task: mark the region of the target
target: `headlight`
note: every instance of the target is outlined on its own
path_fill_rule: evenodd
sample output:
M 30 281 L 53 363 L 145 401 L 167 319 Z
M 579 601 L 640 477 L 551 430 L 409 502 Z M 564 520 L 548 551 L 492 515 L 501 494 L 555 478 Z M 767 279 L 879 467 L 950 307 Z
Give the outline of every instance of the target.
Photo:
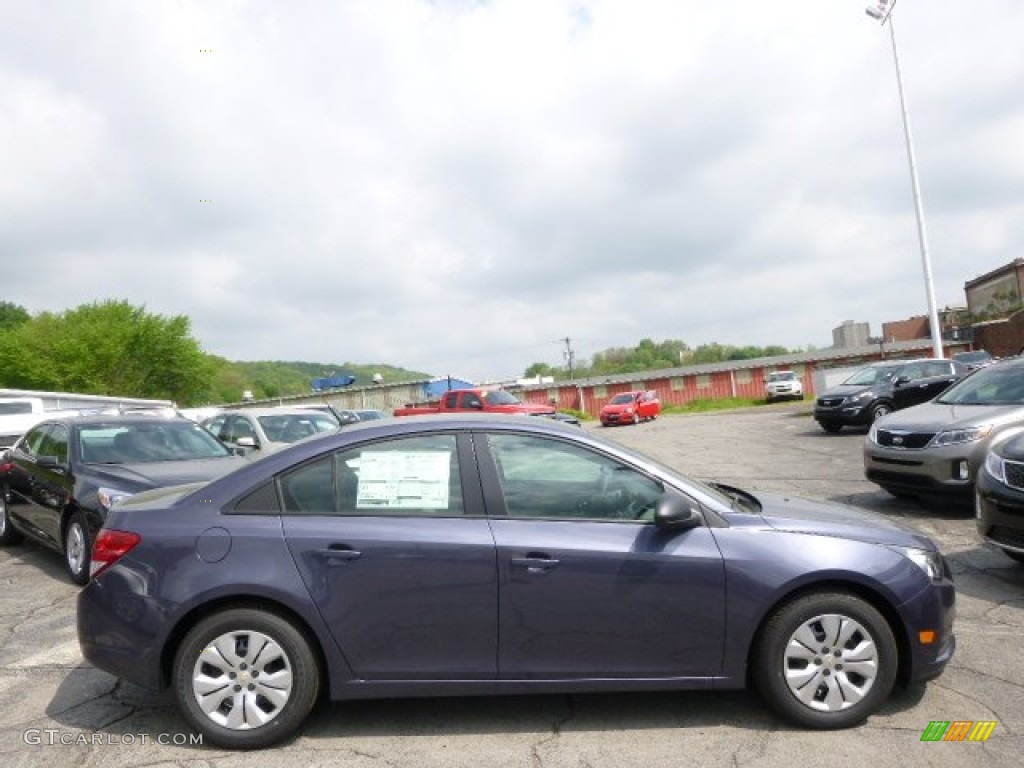
M 938 582 L 942 580 L 945 571 L 943 559 L 940 553 L 936 551 L 905 547 L 890 547 L 888 548 L 903 555 L 924 571 L 932 582 Z
M 930 446 L 940 446 L 974 442 L 982 439 L 988 435 L 992 429 L 992 425 L 983 425 L 983 426 L 961 429 L 946 430 L 938 433 L 930 442 Z
M 985 469 L 996 479 L 1006 485 L 1005 468 L 1004 460 L 999 455 L 990 450 L 985 459 Z
M 869 390 L 857 394 L 846 398 L 846 403 L 849 404 L 859 403 L 871 398 L 872 394 L 873 393 Z
M 102 507 L 107 511 L 124 499 L 133 495 L 132 493 L 116 489 L 106 488 L 102 487 L 97 490 L 97 497 Z
M 872 423 L 867 436 L 868 440 L 874 444 L 878 444 L 877 435 L 878 428 L 876 423 Z

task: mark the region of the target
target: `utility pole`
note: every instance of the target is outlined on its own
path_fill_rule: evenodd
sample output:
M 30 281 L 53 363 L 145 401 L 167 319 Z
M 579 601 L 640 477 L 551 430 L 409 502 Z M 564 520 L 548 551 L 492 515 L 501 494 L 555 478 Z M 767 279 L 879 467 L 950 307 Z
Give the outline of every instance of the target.
M 563 356 L 567 363 L 569 378 L 571 381 L 573 378 L 574 356 L 574 352 L 571 345 L 571 341 L 570 337 L 566 337 L 560 340 L 565 343 L 565 351 L 563 352 Z

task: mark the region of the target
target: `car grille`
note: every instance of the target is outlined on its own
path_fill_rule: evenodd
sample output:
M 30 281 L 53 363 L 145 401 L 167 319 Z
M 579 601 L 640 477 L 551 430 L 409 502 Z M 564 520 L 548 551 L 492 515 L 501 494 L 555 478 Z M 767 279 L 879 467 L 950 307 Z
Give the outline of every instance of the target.
M 878 429 L 876 436 L 877 444 L 887 447 L 906 449 L 920 449 L 925 447 L 937 433 L 932 432 L 920 433 L 907 433 L 882 429 Z
M 1004 461 L 1004 468 L 1007 485 L 1014 488 L 1024 490 L 1024 463 L 1011 461 Z
M 819 406 L 829 408 L 837 407 L 844 402 L 845 398 L 841 397 L 831 397 L 829 398 L 818 398 L 817 403 Z
M 988 536 L 991 540 L 999 544 L 1003 544 L 1013 547 L 1017 549 L 1024 550 L 1024 532 L 1003 526 L 994 526 L 989 531 Z

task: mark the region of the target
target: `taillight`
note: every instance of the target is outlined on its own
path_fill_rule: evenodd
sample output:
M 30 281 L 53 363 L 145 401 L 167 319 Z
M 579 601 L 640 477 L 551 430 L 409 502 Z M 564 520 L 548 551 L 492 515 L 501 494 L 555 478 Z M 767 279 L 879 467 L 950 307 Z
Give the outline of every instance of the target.
M 94 577 L 123 557 L 141 541 L 141 537 L 138 533 L 107 529 L 101 529 L 98 534 L 93 545 L 90 569 L 90 576 Z

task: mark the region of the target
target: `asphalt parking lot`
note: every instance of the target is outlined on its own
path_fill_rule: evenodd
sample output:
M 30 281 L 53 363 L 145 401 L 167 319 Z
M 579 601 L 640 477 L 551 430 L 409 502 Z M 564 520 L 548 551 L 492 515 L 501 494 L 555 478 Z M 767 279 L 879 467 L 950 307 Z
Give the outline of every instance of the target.
M 1024 568 L 978 540 L 970 510 L 894 499 L 863 479 L 860 452 L 864 430 L 827 435 L 816 426 L 803 404 L 694 416 L 668 416 L 641 425 L 600 430 L 602 435 L 641 449 L 696 478 L 712 478 L 757 491 L 771 491 L 848 503 L 901 519 L 931 535 L 951 561 L 958 587 L 957 655 L 942 677 L 926 686 L 902 691 L 861 728 L 829 733 L 798 731 L 769 713 L 753 692 L 701 692 L 382 701 L 322 705 L 295 740 L 257 757 L 193 744 L 168 694 L 155 693 L 118 682 L 82 662 L 75 635 L 75 588 L 65 577 L 59 557 L 31 545 L 0 550 L 0 752 L 6 767 L 52 764 L 83 766 L 233 766 L 254 759 L 278 765 L 413 766 L 511 766 L 583 768 L 634 766 L 774 766 L 811 765 L 1018 766 L 1024 753 L 1024 666 L 1018 662 L 1024 630 Z M 996 721 L 988 742 L 921 742 L 923 730 L 933 721 Z

